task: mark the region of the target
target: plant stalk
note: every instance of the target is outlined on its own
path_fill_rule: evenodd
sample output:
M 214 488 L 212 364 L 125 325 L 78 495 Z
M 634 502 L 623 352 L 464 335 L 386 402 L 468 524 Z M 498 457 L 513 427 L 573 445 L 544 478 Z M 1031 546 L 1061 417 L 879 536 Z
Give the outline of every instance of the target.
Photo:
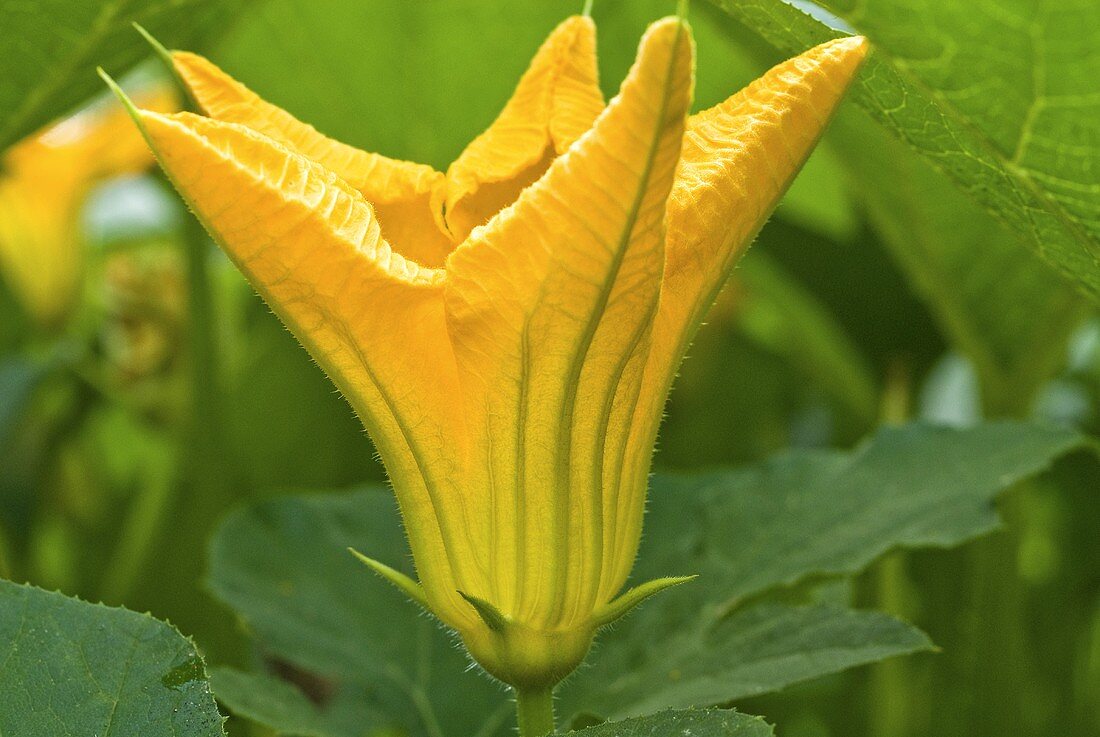
M 527 690 L 516 689 L 516 702 L 519 737 L 543 737 L 554 732 L 555 728 L 552 686 L 541 689 Z
M 870 673 L 870 717 L 874 733 L 879 737 L 905 737 L 910 726 L 910 713 L 916 697 L 912 686 L 914 673 L 908 663 L 897 660 L 889 660 L 875 664 Z M 898 550 L 878 561 L 872 585 L 877 608 L 895 616 L 904 617 L 911 614 L 912 591 L 907 572 L 908 553 Z M 883 426 L 901 426 L 911 419 L 912 383 L 908 366 L 895 358 L 888 370 L 881 402 L 880 417 Z
M 116 604 L 124 603 L 147 564 L 174 501 L 177 479 L 173 476 L 147 472 L 144 482 L 132 501 L 112 555 L 111 562 L 107 567 L 100 585 L 100 598 L 107 603 Z

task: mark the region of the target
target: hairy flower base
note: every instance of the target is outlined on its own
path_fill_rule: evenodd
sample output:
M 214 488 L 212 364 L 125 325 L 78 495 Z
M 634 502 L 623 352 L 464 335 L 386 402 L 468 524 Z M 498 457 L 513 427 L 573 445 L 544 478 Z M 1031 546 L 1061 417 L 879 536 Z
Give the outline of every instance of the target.
M 464 644 L 471 655 L 488 673 L 503 682 L 521 690 L 535 691 L 554 686 L 579 666 L 591 647 L 596 631 L 596 626 L 565 631 L 540 631 L 518 623 L 507 622 L 498 628 L 477 628 L 460 633 Z
M 512 620 L 499 612 L 492 604 L 468 595 L 461 594 L 478 614 L 484 627 L 459 630 L 469 652 L 491 675 L 521 690 L 534 691 L 552 687 L 576 668 L 584 659 L 599 629 L 616 621 L 647 599 L 664 590 L 692 580 L 695 576 L 658 578 L 634 587 L 596 611 L 591 622 L 580 626 L 550 630 L 526 625 Z M 409 591 L 409 583 L 394 579 L 392 569 L 381 570 L 378 564 L 360 556 L 370 566 L 403 590 Z
M 694 580 L 695 576 L 657 578 L 632 588 L 596 611 L 590 623 L 567 628 L 549 629 L 535 627 L 516 621 L 500 612 L 493 604 L 463 592 L 457 592 L 478 615 L 475 627 L 456 627 L 470 655 L 489 673 L 503 682 L 522 690 L 535 692 L 552 687 L 580 664 L 590 648 L 597 631 L 624 616 L 641 603 L 666 589 Z M 429 612 L 433 611 L 422 586 L 404 574 L 349 547 L 350 552 L 372 570 Z

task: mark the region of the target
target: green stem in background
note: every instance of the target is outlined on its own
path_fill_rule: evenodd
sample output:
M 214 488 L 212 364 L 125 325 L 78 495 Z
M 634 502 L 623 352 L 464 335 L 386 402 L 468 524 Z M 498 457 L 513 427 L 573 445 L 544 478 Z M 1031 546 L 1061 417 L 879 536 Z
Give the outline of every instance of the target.
M 877 737 L 903 737 L 908 734 L 911 718 L 912 706 L 915 702 L 913 685 L 914 675 L 907 659 L 899 658 L 876 663 L 870 675 L 871 733 Z M 907 573 L 907 554 L 902 551 L 895 551 L 875 565 L 873 585 L 875 589 L 876 608 L 903 618 L 911 614 L 912 586 Z
M 11 580 L 15 578 L 12 560 L 12 550 L 10 545 L 8 536 L 4 528 L 0 525 L 0 578 Z
M 554 732 L 555 728 L 552 686 L 541 689 L 526 690 L 516 689 L 516 701 L 519 737 L 543 737 Z
M 175 478 L 154 472 L 148 474 L 148 478 L 135 495 L 130 504 L 130 510 L 118 536 L 118 541 L 100 587 L 100 598 L 107 603 L 118 604 L 125 602 L 140 574 L 144 571 L 150 552 L 155 544 L 175 495 L 173 493 L 178 486 Z
M 1028 647 L 1029 587 L 1020 575 L 1019 552 L 1025 529 L 1031 522 L 1036 490 L 1033 482 L 1025 482 L 998 501 L 998 508 L 1005 527 L 1002 531 L 977 541 L 968 548 L 970 579 L 967 591 L 971 605 L 965 615 L 966 651 L 947 649 L 956 671 L 963 674 L 970 685 L 967 707 L 969 733 L 977 735 L 1035 734 L 1036 725 L 1028 721 L 1027 700 L 1031 691 L 1044 683 L 1037 667 L 1036 649 Z M 986 419 L 1026 419 L 1034 401 L 1036 388 L 1026 391 L 1008 384 L 996 382 L 993 376 L 980 376 L 982 411 Z
M 1029 689 L 1043 682 L 1035 669 L 1035 652 L 1028 647 L 1028 587 L 1021 577 L 1018 559 L 1023 527 L 1028 524 L 1028 510 L 1035 503 L 1033 482 L 1025 482 L 1002 499 L 998 505 L 1005 529 L 977 542 L 968 550 L 972 568 L 970 587 L 971 605 L 967 632 L 968 656 L 960 665 L 960 671 L 968 676 L 972 706 L 968 712 L 971 722 L 968 726 L 973 734 L 1035 734 L 1036 725 L 1022 721 L 1026 714 L 1024 709 Z
M 185 223 L 185 247 L 187 262 L 189 321 L 192 403 L 193 412 L 191 441 L 199 459 L 198 465 L 211 473 L 217 473 L 215 459 L 219 456 L 218 431 L 221 426 L 219 421 L 220 387 L 213 300 L 209 270 L 209 245 L 207 236 L 198 220 L 187 216 Z
M 179 521 L 188 532 L 204 535 L 209 533 L 211 526 L 230 501 L 233 488 L 231 467 L 226 463 L 229 445 L 225 432 L 222 408 L 223 398 L 220 356 L 216 326 L 216 312 L 210 272 L 211 242 L 197 218 L 187 215 L 184 227 L 184 245 L 187 264 L 189 318 L 188 324 L 190 369 L 191 412 L 185 433 L 184 455 L 182 471 L 190 487 L 187 506 Z
M 220 359 L 222 355 L 217 326 L 217 301 L 212 281 L 213 247 L 201 224 L 188 213 L 181 224 L 181 251 L 186 263 L 188 314 L 186 349 L 189 410 L 179 430 L 180 440 L 176 482 L 180 488 L 173 490 L 169 513 L 170 524 L 161 525 L 154 548 L 156 576 L 142 581 L 142 596 L 149 609 L 170 613 L 173 624 L 197 637 L 212 660 L 234 663 L 244 662 L 244 641 L 234 622 L 225 618 L 211 617 L 203 599 L 203 556 L 179 554 L 203 544 L 226 509 L 240 500 L 232 447 L 227 429 L 225 403 L 226 397 Z
M 870 716 L 872 731 L 877 737 L 902 737 L 906 735 L 912 705 L 914 701 L 913 676 L 909 663 L 904 659 L 895 659 L 875 664 L 870 673 Z M 908 555 L 899 549 L 878 562 L 872 572 L 873 579 L 871 583 L 876 608 L 903 618 L 910 614 L 912 595 L 912 586 L 907 573 Z M 883 389 L 880 410 L 880 421 L 884 426 L 905 424 L 911 416 L 912 383 L 908 367 L 903 362 L 895 360 L 889 367 Z

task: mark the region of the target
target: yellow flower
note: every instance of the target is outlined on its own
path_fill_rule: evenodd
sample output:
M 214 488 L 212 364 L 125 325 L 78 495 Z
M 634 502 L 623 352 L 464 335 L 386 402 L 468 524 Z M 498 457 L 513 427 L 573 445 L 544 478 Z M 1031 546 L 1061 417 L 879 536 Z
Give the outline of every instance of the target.
M 572 17 L 558 27 L 540 49 L 501 115 L 444 174 L 421 165 L 388 159 L 337 143 L 264 101 L 199 56 L 175 52 L 174 66 L 207 117 L 134 112 L 163 167 L 206 227 L 354 405 L 386 464 L 407 530 L 420 582 L 369 561 L 461 634 L 470 653 L 488 672 L 523 691 L 546 689 L 573 669 L 587 653 L 595 631 L 650 593 L 682 579 L 658 580 L 621 594 L 638 547 L 651 454 L 666 395 L 686 347 L 733 266 L 806 159 L 865 54 L 863 38 L 835 40 L 781 65 L 720 105 L 688 118 L 693 79 L 693 44 L 685 22 L 671 17 L 651 25 L 618 96 L 605 106 L 597 86 L 594 26 L 589 18 Z
M 90 108 L 9 148 L 0 167 L 0 270 L 28 314 L 44 327 L 56 327 L 67 315 L 78 292 L 83 264 L 79 217 L 85 198 L 94 185 L 105 178 L 142 171 L 153 164 L 153 158 L 124 112 L 99 108 Z M 163 91 L 151 91 L 142 99 L 151 109 L 169 111 L 177 108 L 171 95 Z

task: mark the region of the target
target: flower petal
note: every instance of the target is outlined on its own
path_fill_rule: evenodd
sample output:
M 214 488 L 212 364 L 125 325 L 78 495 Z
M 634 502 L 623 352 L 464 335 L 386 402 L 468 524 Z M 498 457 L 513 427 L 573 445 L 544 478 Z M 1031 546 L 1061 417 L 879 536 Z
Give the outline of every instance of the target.
M 463 573 L 477 566 L 476 553 L 466 544 L 461 515 L 440 513 L 442 503 L 461 509 L 461 498 L 453 499 L 454 457 L 461 456 L 465 440 L 457 399 L 457 378 L 443 311 L 443 272 L 423 268 L 395 253 L 382 238 L 370 205 L 360 194 L 324 167 L 248 128 L 185 113 L 169 116 L 140 112 L 142 127 L 164 170 L 214 238 L 354 406 L 378 448 L 392 480 L 419 568 L 432 572 L 421 581 L 436 611 L 465 607 L 455 590 L 473 580 Z
M 561 154 L 590 127 L 605 105 L 598 84 L 594 23 L 589 17 L 573 16 L 561 23 L 543 43 L 501 114 L 486 131 L 472 141 L 448 170 L 446 190 L 437 194 L 437 206 L 444 212 L 449 230 L 460 243 L 475 226 L 483 224 L 505 206 L 515 201 L 522 189 L 538 179 L 556 156 Z
M 622 399 L 636 394 L 658 296 L 663 261 L 664 215 L 678 160 L 692 84 L 692 43 L 685 23 L 668 18 L 652 26 L 643 39 L 638 58 L 619 94 L 584 136 L 552 164 L 544 176 L 452 253 L 447 263 L 446 308 L 470 426 L 483 434 L 471 441 L 474 468 L 465 475 L 473 479 L 482 468 L 485 513 L 492 516 L 493 590 L 466 592 L 495 604 L 507 617 L 537 628 L 566 628 L 591 618 L 605 543 L 602 519 L 605 438 L 625 433 L 629 422 L 609 423 L 611 413 L 623 413 Z
M 391 159 L 377 154 L 365 152 L 329 138 L 285 111 L 267 102 L 203 57 L 187 52 L 172 52 L 172 59 L 177 72 L 203 111 L 215 119 L 244 125 L 273 139 L 334 172 L 362 194 L 376 209 L 384 237 L 406 257 L 428 266 L 441 266 L 453 243 L 433 215 L 431 200 L 433 189 L 444 186 L 444 176 L 427 165 Z
M 665 271 L 659 310 L 653 330 L 653 345 L 627 451 L 626 472 L 634 477 L 620 486 L 624 492 L 643 495 L 652 450 L 666 397 L 677 369 L 691 339 L 740 256 L 746 250 L 810 154 L 868 52 L 865 38 L 851 37 L 825 43 L 779 65 L 723 103 L 690 118 L 684 141 L 681 168 L 669 202 Z M 637 539 L 641 521 L 638 505 L 631 500 L 611 500 L 608 515 L 618 509 L 618 554 L 605 578 L 616 581 L 631 568 L 636 550 L 628 543 Z

